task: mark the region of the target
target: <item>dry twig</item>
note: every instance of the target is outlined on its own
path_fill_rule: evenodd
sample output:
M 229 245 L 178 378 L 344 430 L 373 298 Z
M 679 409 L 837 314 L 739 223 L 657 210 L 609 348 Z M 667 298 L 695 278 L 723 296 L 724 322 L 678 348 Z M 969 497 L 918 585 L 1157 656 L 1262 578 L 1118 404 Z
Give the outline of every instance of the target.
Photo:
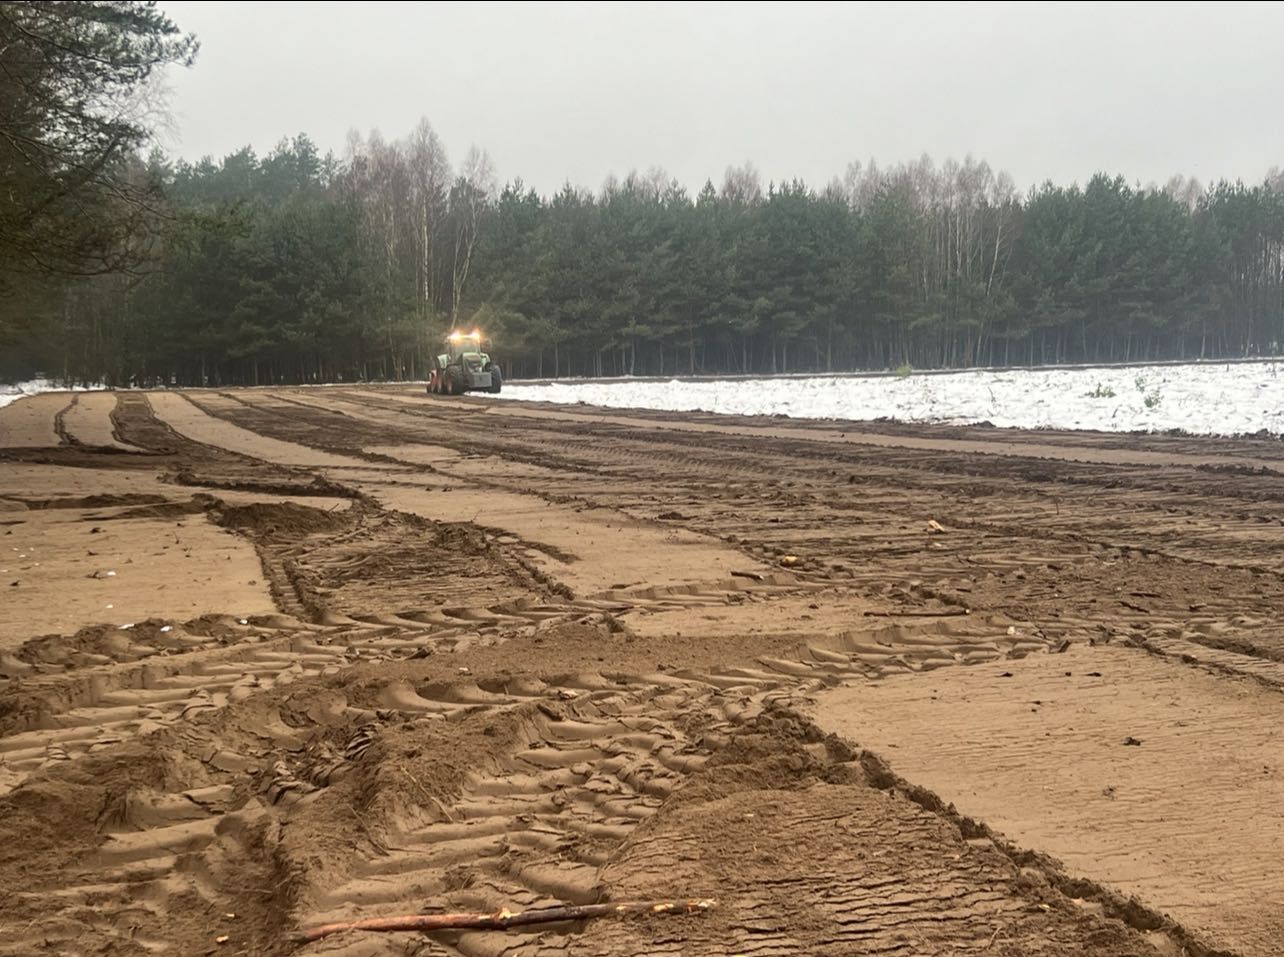
M 296 936 L 299 942 L 314 941 L 334 934 L 352 930 L 387 932 L 456 929 L 481 930 L 505 930 L 516 927 L 607 917 L 621 917 L 633 915 L 665 915 L 702 913 L 715 906 L 715 901 L 708 899 L 651 902 L 630 902 L 559 906 L 512 913 L 506 909 L 493 913 L 461 913 L 370 918 L 353 922 L 325 924 L 303 931 Z

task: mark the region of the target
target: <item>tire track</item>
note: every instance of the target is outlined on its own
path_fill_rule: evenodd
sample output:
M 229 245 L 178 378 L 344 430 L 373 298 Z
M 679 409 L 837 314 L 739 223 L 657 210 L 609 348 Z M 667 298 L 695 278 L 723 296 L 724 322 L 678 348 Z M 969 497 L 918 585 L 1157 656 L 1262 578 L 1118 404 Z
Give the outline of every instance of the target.
M 1039 855 L 1018 851 L 812 723 L 801 709 L 843 689 L 866 701 L 890 687 L 943 688 L 971 675 L 1080 672 L 1116 659 L 1215 670 L 1220 688 L 1247 674 L 1260 686 L 1277 680 L 1272 606 L 1282 591 L 1270 512 L 1280 489 L 1271 475 L 1220 476 L 1183 466 L 1067 462 L 924 448 L 847 447 L 826 426 L 774 435 L 671 429 L 643 414 L 609 422 L 509 414 L 488 403 L 387 407 L 358 389 L 167 396 L 195 436 L 241 449 L 230 453 L 169 430 L 140 396 L 123 396 L 112 415 L 118 435 L 183 484 L 341 494 L 356 503 L 341 515 L 292 505 L 204 502 L 201 509 L 252 539 L 286 615 L 220 616 L 40 638 L 20 648 L 18 674 L 0 693 L 1 879 L 20 889 L 0 911 L 7 952 L 78 952 L 86 940 L 114 953 L 294 953 L 289 931 L 307 923 L 436 907 L 468 910 L 693 893 L 722 898 L 723 907 L 699 921 L 554 927 L 527 934 L 341 935 L 304 948 L 309 953 L 553 954 L 756 953 L 1143 955 L 1216 952 L 1188 931 Z M 676 545 L 697 532 L 743 554 L 745 564 L 634 576 L 610 549 L 559 548 L 510 528 L 477 526 L 475 501 L 510 493 L 576 528 L 646 529 L 618 540 Z M 550 570 L 584 564 L 590 554 L 597 586 L 572 599 Z M 437 523 L 386 507 L 354 486 L 449 517 Z M 1213 443 L 1131 440 L 1162 453 L 1201 455 Z M 981 746 L 957 749 L 964 770 L 1004 758 Z M 1033 721 L 1022 714 L 994 732 L 1007 741 Z M 1039 749 L 1021 746 L 1024 766 L 1042 768 Z M 1268 917 L 1245 918 L 1250 933 L 1270 933 Z M 284 455 L 295 468 L 256 461 L 255 453 Z M 1018 809 L 1019 780 L 999 795 Z M 1262 881 L 1255 864 L 1228 879 Z

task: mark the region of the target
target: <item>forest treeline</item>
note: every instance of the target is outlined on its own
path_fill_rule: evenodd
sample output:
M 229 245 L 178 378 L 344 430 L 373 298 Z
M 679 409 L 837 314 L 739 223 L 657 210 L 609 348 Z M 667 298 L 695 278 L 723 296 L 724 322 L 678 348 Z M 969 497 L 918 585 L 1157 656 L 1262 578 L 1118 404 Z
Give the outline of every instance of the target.
M 692 193 L 659 170 L 609 180 L 597 191 L 569 186 L 545 196 L 514 180 L 501 185 L 485 153 L 473 149 L 454 165 L 427 120 L 399 140 L 353 134 L 341 156 L 323 155 L 306 135 L 286 139 L 263 157 L 248 149 L 193 164 L 141 149 L 146 139 L 141 119 L 99 167 L 81 172 L 94 189 L 92 204 L 76 198 L 74 176 L 34 213 L 42 231 L 23 233 L 29 210 L 0 208 L 0 375 L 47 374 L 118 384 L 219 384 L 421 378 L 450 327 L 481 327 L 509 377 L 791 372 L 1230 357 L 1278 353 L 1284 346 L 1284 173 L 1274 169 L 1259 182 L 1201 184 L 1179 177 L 1161 187 L 1141 187 L 1102 173 L 1082 185 L 1043 185 L 1020 194 L 1009 177 L 975 160 L 854 165 L 822 188 L 795 181 L 766 182 L 747 164 Z M 133 25 L 165 38 L 169 48 L 139 45 L 158 60 L 188 60 L 195 51 L 163 19 Z M 5 4 L 38 10 L 43 28 L 73 8 L 118 11 L 147 4 Z M 0 147 L 0 175 L 19 182 L 31 164 Z M 0 114 L 0 130 L 26 113 Z

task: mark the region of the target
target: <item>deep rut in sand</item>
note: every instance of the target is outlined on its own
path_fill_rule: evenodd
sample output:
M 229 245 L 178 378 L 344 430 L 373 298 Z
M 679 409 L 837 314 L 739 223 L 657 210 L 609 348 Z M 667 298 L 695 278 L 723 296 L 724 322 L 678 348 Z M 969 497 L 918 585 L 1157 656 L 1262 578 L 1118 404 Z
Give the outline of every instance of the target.
M 1280 594 L 1278 445 L 1162 437 L 989 436 L 963 430 L 845 431 L 843 426 L 432 401 L 395 390 L 334 389 L 52 399 L 11 418 L 0 466 L 26 485 L 0 494 L 0 518 L 23 545 L 20 587 L 37 596 L 128 583 L 141 614 L 125 624 L 85 603 L 63 617 L 76 627 L 0 635 L 0 764 L 4 953 L 841 954 L 1264 954 L 1248 933 L 1233 952 L 1218 927 L 1180 918 L 1183 890 L 1171 882 L 1128 881 L 1124 897 L 1090 851 L 1061 865 L 1039 843 L 965 818 L 910 777 L 942 737 L 887 731 L 874 712 L 832 733 L 832 696 L 897 687 L 924 689 L 991 672 L 1013 682 L 1111 655 L 1163 665 L 1216 691 L 1241 680 L 1277 695 L 1284 637 L 1270 611 Z M 343 934 L 301 947 L 292 935 L 303 926 L 380 914 L 538 907 L 554 901 L 715 897 L 719 908 L 700 917 L 564 925 L 518 933 Z M 139 563 L 120 564 L 164 532 L 187 577 L 147 593 Z M 1075 754 L 1029 747 L 1013 734 L 1032 776 L 1055 760 L 1075 775 Z M 1209 742 L 1244 717 L 1232 702 L 1208 719 Z M 1268 898 L 1278 886 L 1254 870 L 1241 884 Z M 79 562 L 97 573 L 109 545 L 116 578 L 87 578 Z M 998 783 L 993 800 L 1019 796 L 1020 775 Z M 1139 850 L 1178 836 L 1138 828 Z M 36 565 L 36 547 L 65 555 Z M 236 588 L 214 589 L 236 567 Z

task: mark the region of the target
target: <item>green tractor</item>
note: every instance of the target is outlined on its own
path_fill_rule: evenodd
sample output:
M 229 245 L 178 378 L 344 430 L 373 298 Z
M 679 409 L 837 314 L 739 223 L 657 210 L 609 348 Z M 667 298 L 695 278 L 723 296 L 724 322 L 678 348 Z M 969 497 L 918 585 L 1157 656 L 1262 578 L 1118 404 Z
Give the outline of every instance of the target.
M 446 340 L 446 351 L 435 358 L 427 388 L 428 394 L 461 395 L 471 391 L 498 394 L 502 386 L 502 378 L 499 368 L 482 349 L 482 337 L 480 331 L 475 330 L 468 333 L 457 331 L 450 333 Z

